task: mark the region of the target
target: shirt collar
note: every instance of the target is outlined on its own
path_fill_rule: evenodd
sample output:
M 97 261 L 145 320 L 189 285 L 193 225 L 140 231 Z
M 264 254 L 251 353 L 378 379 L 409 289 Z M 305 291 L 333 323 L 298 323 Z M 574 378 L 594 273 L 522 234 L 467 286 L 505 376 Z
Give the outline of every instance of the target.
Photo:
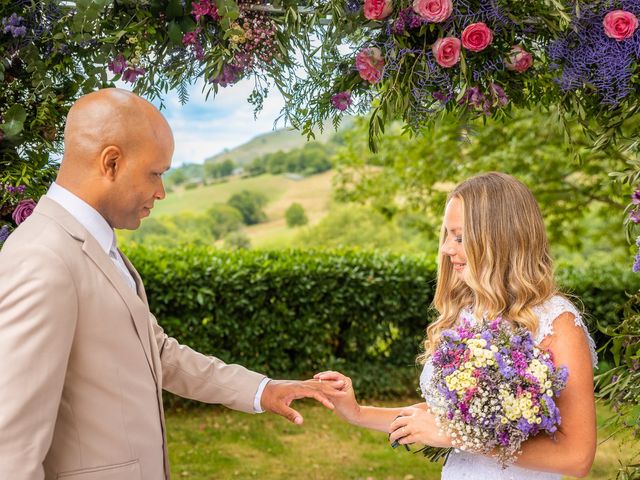
M 116 237 L 113 230 L 101 214 L 87 203 L 68 190 L 54 182 L 50 187 L 46 194 L 47 198 L 52 200 L 59 204 L 73 216 L 97 241 L 103 250 L 108 254 L 113 249 L 115 252 L 116 241 Z

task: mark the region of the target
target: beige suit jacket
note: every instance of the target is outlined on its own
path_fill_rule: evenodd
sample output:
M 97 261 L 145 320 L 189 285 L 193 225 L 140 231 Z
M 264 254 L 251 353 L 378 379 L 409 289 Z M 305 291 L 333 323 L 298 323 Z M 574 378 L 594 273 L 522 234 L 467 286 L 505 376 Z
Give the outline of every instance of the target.
M 229 365 L 213 357 L 202 355 L 168 337 L 150 312 L 140 276 L 125 257 L 126 263 L 137 284 L 137 294 L 128 285 L 112 261 L 90 234 L 59 204 L 44 197 L 29 218 L 18 227 L 5 243 L 0 255 L 0 479 L 5 480 L 165 480 L 169 478 L 165 427 L 161 394 L 163 388 L 178 395 L 210 403 L 220 403 L 237 410 L 252 412 L 255 394 L 263 376 L 237 365 Z

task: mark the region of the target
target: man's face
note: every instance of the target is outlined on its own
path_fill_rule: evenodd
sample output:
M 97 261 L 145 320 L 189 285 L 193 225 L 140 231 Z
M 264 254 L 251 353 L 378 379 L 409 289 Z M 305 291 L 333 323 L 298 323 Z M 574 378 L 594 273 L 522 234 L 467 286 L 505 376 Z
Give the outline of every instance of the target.
M 126 157 L 121 170 L 116 180 L 117 187 L 112 198 L 111 216 L 111 223 L 114 228 L 135 230 L 139 227 L 142 219 L 150 214 L 156 200 L 161 200 L 165 198 L 165 192 L 161 176 L 170 168 L 173 151 L 173 141 L 169 132 L 167 137 L 147 142 L 145 148 L 138 148 L 136 152 Z

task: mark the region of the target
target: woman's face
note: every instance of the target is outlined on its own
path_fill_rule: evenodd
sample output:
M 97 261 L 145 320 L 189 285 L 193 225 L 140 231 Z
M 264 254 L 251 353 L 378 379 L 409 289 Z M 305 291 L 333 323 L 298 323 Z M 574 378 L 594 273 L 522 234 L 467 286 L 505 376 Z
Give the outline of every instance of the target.
M 462 238 L 464 223 L 464 213 L 461 199 L 454 197 L 446 204 L 444 219 L 444 225 L 446 229 L 446 235 L 444 243 L 442 246 L 442 253 L 449 258 L 454 271 L 460 280 L 464 281 L 464 274 L 467 268 L 467 259 L 462 242 Z

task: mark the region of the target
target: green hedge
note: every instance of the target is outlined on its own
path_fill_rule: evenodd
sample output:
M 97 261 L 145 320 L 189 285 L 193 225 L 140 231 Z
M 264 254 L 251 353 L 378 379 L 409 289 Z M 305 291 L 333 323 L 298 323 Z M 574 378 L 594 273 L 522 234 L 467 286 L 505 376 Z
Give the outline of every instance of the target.
M 167 333 L 200 351 L 213 354 L 228 362 L 239 363 L 276 378 L 305 378 L 322 369 L 338 369 L 353 376 L 357 392 L 362 396 L 379 398 L 415 394 L 420 367 L 414 364 L 431 314 L 429 308 L 435 285 L 435 264 L 426 258 L 388 254 L 359 252 L 281 251 L 276 252 L 250 251 L 229 252 L 199 247 L 183 247 L 175 249 L 132 247 L 127 252 L 144 280 L 152 310 Z M 564 268 L 559 270 L 559 281 L 567 291 L 579 297 L 594 319 L 612 325 L 619 321 L 620 307 L 626 300 L 625 291 L 637 291 L 640 285 L 636 277 L 611 269 L 596 269 L 586 271 Z

